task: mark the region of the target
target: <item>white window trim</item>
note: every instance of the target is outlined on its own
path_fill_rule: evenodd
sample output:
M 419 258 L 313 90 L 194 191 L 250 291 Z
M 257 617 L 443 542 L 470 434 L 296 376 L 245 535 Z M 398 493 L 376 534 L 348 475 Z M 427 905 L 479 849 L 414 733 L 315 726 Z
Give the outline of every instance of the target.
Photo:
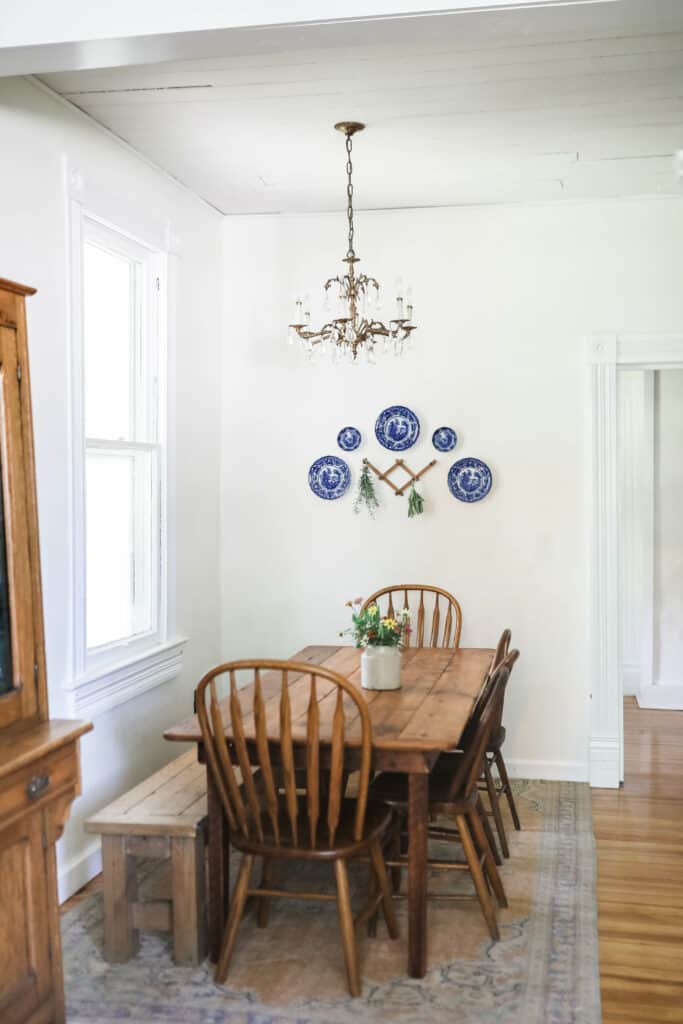
M 85 444 L 84 419 L 82 318 L 82 250 L 84 219 L 88 219 L 129 239 L 132 245 L 144 248 L 153 254 L 154 272 L 160 283 L 161 300 L 158 305 L 158 337 L 168 339 L 168 252 L 162 252 L 107 221 L 72 197 L 69 202 L 69 222 L 71 385 L 70 485 L 71 555 L 72 575 L 70 590 L 70 674 L 64 686 L 70 713 L 94 717 L 175 678 L 180 674 L 186 638 L 175 635 L 169 617 L 168 584 L 169 549 L 168 494 L 168 354 L 166 343 L 158 346 L 158 435 L 163 454 L 159 471 L 159 495 L 160 529 L 158 619 L 154 632 L 110 645 L 87 658 L 85 628 L 85 533 L 84 462 Z

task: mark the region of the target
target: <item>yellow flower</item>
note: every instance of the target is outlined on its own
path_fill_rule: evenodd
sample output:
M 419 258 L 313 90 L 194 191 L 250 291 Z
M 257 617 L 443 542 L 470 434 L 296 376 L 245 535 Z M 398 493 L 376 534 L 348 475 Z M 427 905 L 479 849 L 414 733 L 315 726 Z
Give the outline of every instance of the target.
M 382 620 L 384 626 L 391 629 L 395 629 L 398 624 L 394 618 L 390 617 L 387 617 Z
M 372 604 L 374 605 L 369 606 L 367 610 L 368 613 L 372 615 L 376 614 L 378 609 L 376 604 Z

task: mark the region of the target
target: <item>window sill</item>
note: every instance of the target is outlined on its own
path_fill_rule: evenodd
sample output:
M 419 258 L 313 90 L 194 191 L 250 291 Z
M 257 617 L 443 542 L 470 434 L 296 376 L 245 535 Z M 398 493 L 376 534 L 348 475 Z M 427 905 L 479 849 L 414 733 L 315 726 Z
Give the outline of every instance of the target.
M 182 667 L 183 651 L 188 639 L 181 637 L 155 646 L 143 653 L 84 675 L 67 687 L 67 694 L 70 705 L 70 713 L 75 716 L 92 718 L 116 707 L 152 689 L 177 677 Z

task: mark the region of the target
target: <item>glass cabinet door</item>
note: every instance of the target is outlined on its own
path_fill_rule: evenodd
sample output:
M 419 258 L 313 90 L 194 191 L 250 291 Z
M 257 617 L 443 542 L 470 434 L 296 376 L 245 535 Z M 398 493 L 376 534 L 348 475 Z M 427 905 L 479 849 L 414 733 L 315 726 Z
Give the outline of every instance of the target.
M 10 619 L 10 602 L 8 574 L 4 503 L 4 496 L 2 482 L 2 474 L 0 471 L 0 695 L 8 693 L 14 688 L 12 665 L 12 649 Z
M 34 574 L 40 570 L 32 564 L 30 535 L 32 516 L 32 482 L 26 477 L 31 463 L 27 456 L 27 438 L 30 445 L 30 399 L 28 395 L 28 377 L 24 378 L 19 362 L 17 327 L 0 321 L 0 728 L 35 720 L 39 713 L 37 684 L 38 662 L 35 640 L 36 635 Z

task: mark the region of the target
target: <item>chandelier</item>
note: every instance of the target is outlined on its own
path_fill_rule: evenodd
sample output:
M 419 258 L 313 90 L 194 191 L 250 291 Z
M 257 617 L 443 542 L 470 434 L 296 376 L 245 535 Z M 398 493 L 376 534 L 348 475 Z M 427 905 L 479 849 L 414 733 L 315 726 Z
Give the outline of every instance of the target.
M 412 323 L 413 309 L 410 291 L 397 284 L 394 316 L 385 323 L 376 317 L 381 307 L 380 285 L 376 279 L 363 273 L 356 273 L 355 265 L 361 260 L 354 251 L 352 139 L 355 133 L 364 129 L 365 125 L 357 122 L 339 122 L 333 127 L 344 134 L 346 148 L 348 247 L 342 262 L 347 264 L 346 273 L 329 278 L 324 284 L 325 308 L 335 314 L 318 329 L 311 327 L 311 316 L 306 302 L 301 297 L 296 300 L 295 322 L 289 325 L 288 340 L 291 345 L 298 336 L 304 349 L 311 357 L 317 345 L 320 352 L 331 351 L 334 360 L 356 361 L 363 351 L 370 362 L 374 362 L 374 351 L 378 343 L 386 351 L 399 355 L 411 344 L 411 334 L 417 327 Z

